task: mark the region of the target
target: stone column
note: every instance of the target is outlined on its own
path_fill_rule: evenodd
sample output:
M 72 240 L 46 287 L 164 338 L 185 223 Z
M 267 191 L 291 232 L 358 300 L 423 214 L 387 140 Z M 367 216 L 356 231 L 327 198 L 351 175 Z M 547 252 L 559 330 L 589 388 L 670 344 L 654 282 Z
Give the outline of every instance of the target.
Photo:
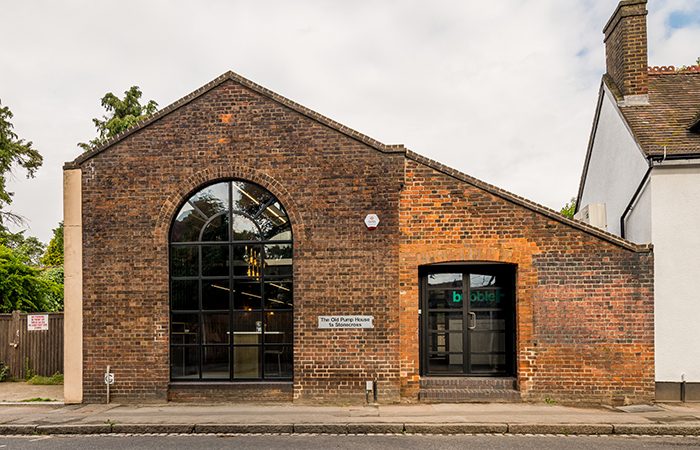
M 82 241 L 82 212 L 81 169 L 65 169 L 64 174 L 64 291 L 65 296 L 64 303 L 64 400 L 66 404 L 77 403 L 83 403 L 83 367 L 82 314 L 83 294 Z

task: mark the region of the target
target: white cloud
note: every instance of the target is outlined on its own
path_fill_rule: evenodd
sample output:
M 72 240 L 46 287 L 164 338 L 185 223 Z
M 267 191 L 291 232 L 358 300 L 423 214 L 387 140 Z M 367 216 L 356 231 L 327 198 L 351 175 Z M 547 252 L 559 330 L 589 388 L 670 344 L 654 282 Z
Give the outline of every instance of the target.
M 50 2 L 5 2 L 1 22 L 4 35 L 13 38 L 0 48 L 0 99 L 14 111 L 16 131 L 42 151 L 46 162 L 35 180 L 24 180 L 20 174 L 10 185 L 17 192 L 12 209 L 30 219 L 31 232 L 46 240 L 61 217 L 61 164 L 77 156 L 76 143 L 94 137 L 91 118 L 100 115 L 99 99 L 107 91 L 122 92 L 134 83 L 163 107 L 229 69 L 353 128 L 387 143 L 403 143 L 413 150 L 556 209 L 576 193 L 604 61 L 601 31 L 617 1 L 430 1 L 306 1 L 288 2 L 170 1 Z M 700 54 L 691 44 L 700 42 L 700 28 L 697 23 L 671 30 L 667 19 L 673 11 L 693 11 L 698 1 L 660 0 L 649 3 L 650 63 L 655 64 L 689 64 Z

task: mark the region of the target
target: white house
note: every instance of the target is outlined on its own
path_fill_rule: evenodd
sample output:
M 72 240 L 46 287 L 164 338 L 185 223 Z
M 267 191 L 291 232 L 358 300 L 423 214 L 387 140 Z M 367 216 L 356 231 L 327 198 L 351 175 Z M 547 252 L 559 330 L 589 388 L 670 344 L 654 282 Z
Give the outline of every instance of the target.
M 656 401 L 700 400 L 700 66 L 678 69 L 671 67 L 647 67 L 646 0 L 623 0 L 603 30 L 605 36 L 607 73 L 603 76 L 594 120 L 577 199 L 577 217 L 636 243 L 652 243 L 654 247 L 655 271 L 655 333 Z

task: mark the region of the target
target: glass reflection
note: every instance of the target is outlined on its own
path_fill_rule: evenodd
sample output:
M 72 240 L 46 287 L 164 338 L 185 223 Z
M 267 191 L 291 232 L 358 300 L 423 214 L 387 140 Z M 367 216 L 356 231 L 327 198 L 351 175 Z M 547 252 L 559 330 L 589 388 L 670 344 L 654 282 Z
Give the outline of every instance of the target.
M 215 216 L 221 213 L 228 211 L 228 183 L 219 183 L 205 188 L 192 196 L 182 207 L 178 213 L 174 224 L 171 231 L 171 241 L 176 242 L 193 242 L 201 240 L 200 235 L 203 227 Z
M 264 287 L 265 309 L 291 309 L 293 306 L 293 285 L 291 280 L 276 280 L 274 281 L 265 281 Z
M 171 378 L 176 379 L 217 380 L 287 378 L 292 377 L 293 307 L 292 259 L 293 254 L 291 225 L 284 207 L 270 192 L 260 186 L 242 181 L 228 181 L 210 185 L 190 196 L 177 213 L 170 232 L 171 244 Z
M 173 346 L 171 349 L 171 379 L 199 379 L 199 347 L 195 346 Z
M 461 288 L 463 275 L 460 273 L 437 273 L 428 275 L 428 286 L 431 288 L 435 287 L 446 288 Z

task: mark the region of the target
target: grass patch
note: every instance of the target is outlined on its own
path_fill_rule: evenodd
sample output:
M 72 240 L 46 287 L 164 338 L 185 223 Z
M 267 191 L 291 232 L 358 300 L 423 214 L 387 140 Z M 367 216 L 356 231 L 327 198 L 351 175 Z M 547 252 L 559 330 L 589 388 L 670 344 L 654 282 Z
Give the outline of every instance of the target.
M 48 398 L 36 397 L 34 398 L 32 398 L 21 400 L 21 402 L 49 402 L 56 401 L 56 400 Z
M 48 377 L 44 376 L 36 375 L 33 376 L 27 380 L 27 384 L 36 385 L 62 385 L 64 382 L 64 375 L 59 373 L 54 374 Z

